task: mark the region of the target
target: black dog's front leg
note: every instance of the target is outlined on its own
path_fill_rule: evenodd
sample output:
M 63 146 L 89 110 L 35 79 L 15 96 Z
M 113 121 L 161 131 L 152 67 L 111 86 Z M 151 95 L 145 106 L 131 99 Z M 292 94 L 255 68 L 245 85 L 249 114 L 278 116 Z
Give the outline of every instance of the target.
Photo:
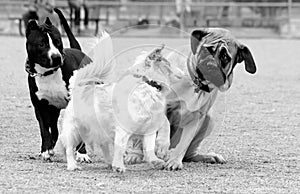
M 50 132 L 51 118 L 51 113 L 49 110 L 49 106 L 44 104 L 45 102 L 43 104 L 43 99 L 39 104 L 38 106 L 35 106 L 35 114 L 37 119 L 39 123 L 40 130 L 40 134 L 42 139 L 41 152 L 43 159 L 47 160 L 50 159 L 50 155 L 53 154 L 53 143 L 52 136 Z
M 50 125 L 51 131 L 51 136 L 52 148 L 53 150 L 55 146 L 58 139 L 58 134 L 59 136 L 58 130 L 57 123 L 58 125 L 58 120 L 60 113 L 60 109 L 57 109 L 57 108 L 53 106 L 49 106 Z
M 44 160 L 50 160 L 51 158 L 54 154 L 53 150 L 56 144 L 59 135 L 58 130 L 57 123 L 58 125 L 58 119 L 60 114 L 60 110 L 53 106 L 49 105 L 47 101 L 42 99 L 39 103 L 39 105 L 35 107 L 35 113 L 40 127 L 40 131 L 42 139 L 41 154 Z M 81 154 L 87 154 L 87 152 L 85 148 L 85 144 L 82 142 L 77 146 L 76 150 Z

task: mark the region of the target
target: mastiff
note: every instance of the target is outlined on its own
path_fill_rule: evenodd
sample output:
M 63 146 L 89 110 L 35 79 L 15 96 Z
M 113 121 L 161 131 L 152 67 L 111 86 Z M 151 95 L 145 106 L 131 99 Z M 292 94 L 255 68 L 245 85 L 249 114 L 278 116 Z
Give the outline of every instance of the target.
M 198 162 L 221 163 L 227 162 L 220 154 L 198 154 L 198 148 L 200 144 L 210 133 L 214 126 L 210 111 L 215 101 L 218 91 L 224 92 L 230 88 L 233 80 L 233 70 L 238 63 L 244 62 L 246 71 L 251 74 L 256 73 L 256 65 L 252 55 L 248 47 L 234 38 L 228 30 L 219 28 L 203 29 L 195 30 L 191 33 L 190 46 L 190 50 L 187 57 L 178 52 L 173 52 L 168 55 L 167 59 L 173 67 L 179 68 L 182 72 L 182 77 L 173 82 L 172 89 L 167 98 L 168 101 L 166 113 L 170 123 L 171 127 L 170 137 L 164 137 L 170 139 L 170 148 L 168 157 L 164 158 L 166 162 L 165 169 L 170 170 L 178 170 L 183 168 L 182 162 Z M 140 145 L 134 141 L 132 148 L 127 151 L 126 160 L 129 163 L 134 163 L 142 160 L 142 156 L 139 151 Z

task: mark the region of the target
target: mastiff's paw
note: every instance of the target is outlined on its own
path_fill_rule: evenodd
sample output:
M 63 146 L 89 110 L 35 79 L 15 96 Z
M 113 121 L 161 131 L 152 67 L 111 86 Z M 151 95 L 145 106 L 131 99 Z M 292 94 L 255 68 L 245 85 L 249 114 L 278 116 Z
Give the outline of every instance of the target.
M 183 167 L 183 165 L 181 159 L 175 158 L 171 159 L 169 159 L 165 164 L 164 169 L 173 171 L 177 170 L 181 170 Z
M 82 154 L 78 152 L 76 152 L 76 161 L 78 162 L 82 162 L 91 163 L 92 162 L 90 158 L 87 154 Z
M 215 161 L 215 163 L 222 164 L 226 163 L 226 159 L 224 159 L 224 157 L 222 155 L 214 153 L 210 153 L 207 155 L 211 156 L 211 159 L 212 157 Z
M 206 155 L 197 154 L 190 158 L 185 161 L 190 162 L 201 162 L 215 164 L 222 164 L 226 163 L 226 160 L 219 154 L 214 153 L 210 153 Z

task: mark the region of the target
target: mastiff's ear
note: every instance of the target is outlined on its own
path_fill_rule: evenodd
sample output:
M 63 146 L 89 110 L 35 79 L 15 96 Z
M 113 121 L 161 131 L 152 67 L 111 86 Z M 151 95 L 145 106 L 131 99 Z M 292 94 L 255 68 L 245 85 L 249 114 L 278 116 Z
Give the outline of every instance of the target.
M 242 44 L 239 44 L 238 48 L 237 55 L 236 59 L 237 63 L 240 63 L 244 61 L 245 65 L 245 68 L 248 73 L 254 74 L 256 71 L 256 66 L 254 60 L 250 51 L 248 47 Z
M 26 30 L 26 37 L 28 37 L 29 33 L 30 35 L 31 30 L 38 29 L 38 25 L 37 20 L 30 20 L 27 25 Z
M 190 38 L 191 44 L 191 49 L 193 54 L 195 54 L 199 45 L 199 44 L 203 37 L 204 37 L 210 33 L 205 30 L 194 30 L 191 34 L 191 40 Z

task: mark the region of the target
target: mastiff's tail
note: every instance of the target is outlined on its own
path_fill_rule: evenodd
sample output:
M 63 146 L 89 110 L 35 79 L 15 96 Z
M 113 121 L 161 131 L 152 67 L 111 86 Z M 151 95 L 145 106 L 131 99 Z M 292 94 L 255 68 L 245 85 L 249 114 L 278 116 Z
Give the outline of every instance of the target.
M 81 50 L 80 44 L 79 44 L 71 30 L 66 19 L 61 11 L 62 10 L 60 10 L 56 8 L 54 8 L 54 10 L 58 15 L 60 19 L 61 24 L 63 27 L 66 33 L 70 43 L 70 47 L 73 48 L 80 50 Z

